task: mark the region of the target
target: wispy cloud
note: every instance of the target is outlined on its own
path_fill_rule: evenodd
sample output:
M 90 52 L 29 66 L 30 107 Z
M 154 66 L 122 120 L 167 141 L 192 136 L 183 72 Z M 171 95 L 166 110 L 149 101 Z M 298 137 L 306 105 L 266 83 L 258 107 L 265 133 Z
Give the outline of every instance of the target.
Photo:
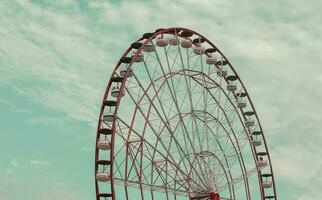
M 18 167 L 19 166 L 18 162 L 15 158 L 11 160 L 11 165 L 14 167 Z
M 0 34 L 6 37 L 1 37 L 2 49 L 0 56 L 2 61 L 1 74 L 1 85 L 5 85 L 18 94 L 37 104 L 57 111 L 61 111 L 76 119 L 89 122 L 94 121 L 106 80 L 106 70 L 102 71 L 109 62 L 108 57 L 104 56 L 104 48 L 96 45 L 98 43 L 104 43 L 104 39 L 100 41 L 101 36 L 95 37 L 91 31 L 90 27 L 86 26 L 86 21 L 83 16 L 75 14 L 72 17 L 65 13 L 60 13 L 42 8 L 27 1 L 5 3 L 11 6 L 15 6 L 23 11 L 18 14 L 11 10 L 3 9 L 6 14 L 2 19 L 3 26 L 0 29 Z
M 40 160 L 30 160 L 30 164 L 38 166 L 44 166 L 49 164 L 48 161 Z
M 322 82 L 321 58 L 322 46 L 322 29 L 317 25 L 322 24 L 320 14 L 321 2 L 309 3 L 303 0 L 294 1 L 288 0 L 281 2 L 245 1 L 241 4 L 233 1 L 183 1 L 179 0 L 171 1 L 158 0 L 146 2 L 138 1 L 121 1 L 114 3 L 107 1 L 91 1 L 82 8 L 77 1 L 70 0 L 63 3 L 49 3 L 45 5 L 34 4 L 29 1 L 6 1 L 0 4 L 0 45 L 0 86 L 8 88 L 23 98 L 47 109 L 61 112 L 72 118 L 84 122 L 95 123 L 96 118 L 106 81 L 123 50 L 142 33 L 161 27 L 181 26 L 193 29 L 201 33 L 219 46 L 228 56 L 243 80 L 251 95 L 265 131 L 272 154 L 273 164 L 277 175 L 278 185 L 294 185 L 303 189 L 304 193 L 297 191 L 287 195 L 281 188 L 278 192 L 286 199 L 322 199 L 319 188 L 322 184 L 320 169 L 322 165 L 318 157 L 321 153 L 322 93 L 319 87 Z M 30 164 L 44 166 L 47 161 L 32 160 Z M 18 165 L 18 162 L 11 162 L 11 166 Z M 9 103 L 4 98 L 0 103 Z

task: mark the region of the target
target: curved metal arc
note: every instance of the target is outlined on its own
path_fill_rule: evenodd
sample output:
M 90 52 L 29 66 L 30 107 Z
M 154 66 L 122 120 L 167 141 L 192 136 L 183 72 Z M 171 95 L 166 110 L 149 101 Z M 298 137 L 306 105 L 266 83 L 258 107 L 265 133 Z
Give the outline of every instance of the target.
M 175 72 L 177 73 L 174 73 L 170 76 L 176 75 L 174 74 L 182 74 L 180 72 Z M 184 73 L 181 75 L 185 75 L 185 73 Z M 161 86 L 160 85 L 160 87 L 161 87 Z M 142 98 L 141 97 L 141 99 L 142 99 Z
M 261 131 L 263 132 L 262 129 L 258 116 L 252 102 L 244 85 L 239 76 L 236 72 L 232 65 L 222 52 L 210 41 L 206 38 L 200 34 L 195 32 L 191 30 L 182 28 L 182 30 L 190 31 L 197 35 L 198 35 L 203 38 L 220 53 L 227 62 L 230 68 L 235 74 L 238 78 L 239 81 L 243 87 L 247 95 L 247 97 L 255 114 L 257 120 Z M 276 193 L 275 184 L 271 161 L 266 142 L 264 135 L 263 133 L 262 135 L 263 139 L 269 162 L 270 167 L 270 171 L 272 175 L 273 188 L 274 192 L 275 199 L 277 199 L 276 197 Z M 258 177 L 261 190 L 262 199 L 264 200 L 265 196 L 261 181 L 261 177 L 260 170 L 258 176 Z M 255 148 L 251 146 L 254 152 L 253 154 L 254 160 L 258 160 L 257 154 L 256 154 L 257 152 Z
M 238 140 L 230 123 L 227 116 L 225 111 L 224 110 L 217 101 L 215 97 L 212 93 L 209 92 L 211 97 L 212 97 L 219 106 L 223 113 L 228 123 L 237 143 L 237 147 L 240 152 L 240 148 Z M 205 76 L 221 89 L 221 92 L 222 90 L 224 95 L 225 93 L 226 99 L 228 99 L 229 100 L 231 105 L 234 105 L 231 101 L 229 97 L 220 85 L 216 84 L 218 83 L 212 79 L 212 78 L 205 74 L 202 74 L 202 76 Z M 236 107 L 234 106 L 234 108 L 236 111 L 240 120 L 241 125 L 242 124 L 246 134 L 247 134 L 247 132 L 246 128 L 243 123 L 243 122 L 240 117 L 239 112 L 238 112 Z M 246 168 L 244 164 L 243 157 L 242 159 L 242 154 L 240 154 L 241 158 L 241 164 L 243 174 L 245 171 L 246 173 Z M 248 184 L 248 180 L 246 179 L 245 186 L 246 190 L 249 190 Z M 231 142 L 233 145 L 236 152 L 237 154 L 237 151 L 235 146 L 232 141 Z M 247 194 L 247 198 L 250 199 L 250 196 L 248 195 Z M 200 84 L 197 80 L 196 82 L 197 82 Z M 239 160 L 239 155 L 238 158 Z M 231 141 L 231 138 L 230 139 Z M 240 160 L 239 161 L 240 163 Z
M 203 36 L 197 33 L 195 33 L 205 38 L 208 43 L 209 44 L 217 49 L 218 52 L 224 57 L 228 64 L 230 68 L 238 78 L 239 81 L 242 87 L 243 89 L 244 87 L 245 92 L 247 95 L 248 101 L 249 101 L 254 112 L 259 126 L 261 131 L 263 132 L 261 124 L 258 117 L 257 113 L 253 104 L 252 100 L 251 100 L 247 90 L 239 76 L 236 71 L 232 65 L 222 52 L 221 52 L 219 48 L 216 47 L 213 43 Z M 263 133 L 262 136 L 265 147 L 265 149 L 267 153 L 268 158 L 270 167 L 270 171 L 272 175 L 273 188 L 274 192 L 275 200 L 277 200 L 276 194 L 276 190 L 274 178 L 270 156 L 269 154 L 267 145 L 264 134 Z M 265 195 L 262 185 L 261 181 L 261 177 L 260 170 L 258 170 L 259 174 L 260 188 L 261 186 L 262 192 L 261 190 L 262 195 L 262 199 L 266 198 L 265 197 L 264 195 Z M 255 156 L 253 155 L 257 162 L 258 160 L 256 148 L 253 148 L 255 153 Z
M 186 75 L 184 72 L 183 74 L 179 71 L 180 72 L 173 73 L 169 76 L 173 76 L 177 74 Z M 238 151 L 236 149 L 235 149 L 236 151 L 237 153 Z M 234 148 L 235 148 L 237 147 L 234 146 L 233 144 Z M 209 76 L 208 78 L 211 80 Z M 148 89 L 150 87 L 149 85 Z M 214 97 L 213 97 L 214 99 L 216 98 Z M 143 98 L 142 96 L 141 99 Z M 199 71 L 199 73 L 200 73 L 200 72 Z M 162 78 L 163 78 L 163 77 L 162 76 Z M 152 83 L 151 82 L 151 84 L 152 84 Z M 146 93 L 146 92 L 145 91 L 145 93 Z M 227 96 L 227 98 L 228 98 L 228 97 Z M 232 102 L 231 101 L 231 103 L 232 103 Z M 225 116 L 226 116 L 226 115 L 225 114 Z
M 170 133 L 172 132 L 171 127 L 168 126 L 167 123 L 166 124 L 158 111 L 154 106 L 156 106 L 152 103 L 151 103 L 149 107 L 149 108 L 154 107 L 155 111 L 157 112 L 160 117 L 161 121 L 162 119 L 163 124 L 165 124 L 167 129 L 169 132 Z M 173 138 L 176 140 L 174 140 L 177 145 L 179 148 L 180 152 L 181 150 L 183 154 L 184 152 L 184 151 L 181 146 L 182 145 L 178 145 L 180 143 L 175 139 L 177 138 Z M 141 98 L 142 100 L 145 94 L 146 94 L 148 90 L 144 90 L 143 88 L 144 92 L 144 94 Z M 147 118 L 146 117 L 143 113 L 142 111 L 141 113 L 142 115 L 146 120 L 148 122 Z M 153 126 L 148 123 L 151 129 L 153 130 Z M 149 96 L 146 97 L 148 97 L 150 102 L 154 102 L 152 101 L 154 100 L 151 100 Z M 138 108 L 140 111 L 140 107 L 136 106 L 136 110 Z M 158 138 L 158 140 L 160 140 L 159 136 L 156 134 L 156 135 Z M 161 143 L 164 148 L 166 149 L 163 143 Z M 169 75 L 171 76 L 175 75 L 173 74 Z M 153 99 L 156 97 L 154 95 Z M 174 161 L 175 163 L 175 159 L 173 159 Z M 151 86 L 147 87 L 150 88 L 150 87 Z M 133 101 L 135 100 L 133 99 L 132 99 Z M 153 131 L 155 133 L 157 132 Z M 162 88 L 161 86 L 160 88 Z
M 104 104 L 108 96 L 112 82 L 111 79 L 112 78 L 114 77 L 118 69 L 121 64 L 121 62 L 119 61 L 113 71 L 110 79 L 108 83 L 107 84 L 102 102 L 101 106 L 97 128 L 97 132 L 96 141 L 95 146 L 96 144 L 95 153 L 95 175 L 98 171 L 98 166 L 97 162 L 99 154 L 99 151 L 97 147 L 97 144 L 100 137 L 99 129 L 101 128 L 102 124 L 102 116 L 105 108 L 105 104 Z M 98 182 L 96 179 L 96 175 L 95 178 L 95 185 L 96 199 L 99 200 L 99 198 L 98 196 L 100 192 L 99 191 Z M 112 178 L 111 181 L 111 192 L 113 197 L 111 198 L 115 198 L 113 182 Z M 131 48 L 128 48 L 123 54 L 123 56 L 126 56 L 131 50 Z M 110 159 L 114 159 L 112 158 L 114 157 L 110 156 Z M 117 105 L 119 103 L 119 99 L 118 97 L 118 101 Z M 113 149 L 113 143 L 112 145 L 111 143 L 112 147 L 111 149 Z M 111 165 L 113 165 L 113 163 L 111 160 Z M 111 150 L 111 155 L 112 155 L 112 151 Z

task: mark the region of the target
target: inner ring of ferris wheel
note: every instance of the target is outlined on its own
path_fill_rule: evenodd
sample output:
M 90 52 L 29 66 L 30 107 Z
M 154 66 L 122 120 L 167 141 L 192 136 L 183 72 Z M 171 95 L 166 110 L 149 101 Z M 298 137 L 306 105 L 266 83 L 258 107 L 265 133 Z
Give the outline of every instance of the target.
M 256 195 L 263 199 L 275 197 L 275 191 L 273 187 L 273 176 L 265 140 L 255 111 L 245 88 L 234 70 L 221 52 L 200 35 L 192 39 L 192 32 L 175 29 L 168 31 L 160 30 L 161 34 L 145 34 L 141 40 L 132 44 L 130 49 L 123 55 L 113 73 L 107 88 L 102 107 L 98 131 L 96 154 L 96 191 L 98 195 L 98 199 L 103 198 L 115 197 L 115 188 L 124 187 L 126 199 L 130 199 L 130 191 L 136 191 L 143 198 L 149 194 L 152 199 L 159 197 L 161 192 L 166 199 L 178 199 L 182 197 L 192 199 L 243 199 L 249 199 L 253 197 L 250 191 L 258 190 Z M 102 130 L 110 130 L 110 134 L 101 134 Z M 111 184 L 111 189 L 105 186 Z M 103 193 L 101 187 L 106 189 Z

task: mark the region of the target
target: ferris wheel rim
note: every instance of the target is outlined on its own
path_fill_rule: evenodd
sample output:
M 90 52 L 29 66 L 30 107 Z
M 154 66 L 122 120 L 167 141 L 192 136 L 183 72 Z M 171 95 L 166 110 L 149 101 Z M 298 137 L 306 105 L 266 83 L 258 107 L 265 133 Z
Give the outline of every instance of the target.
M 151 40 L 155 38 L 159 35 L 178 31 L 182 31 L 188 35 L 192 33 L 193 35 L 197 35 L 219 52 L 223 57 L 232 71 L 233 71 L 238 80 L 243 87 L 245 91 L 247 97 L 255 116 L 258 123 L 259 128 L 262 133 L 263 142 L 265 147 L 266 154 L 269 161 L 270 172 L 272 177 L 274 177 L 272 168 L 272 164 L 269 153 L 265 137 L 261 126 L 260 121 L 247 90 L 239 76 L 229 61 L 216 45 L 215 45 L 205 37 L 198 33 L 188 29 L 184 28 L 178 28 L 176 27 L 172 28 L 164 29 L 152 33 L 146 34 L 138 41 L 146 40 L 139 48 L 137 45 L 137 53 L 133 56 L 129 66 L 133 65 L 135 59 L 137 59 L 140 53 L 143 49 Z M 115 76 L 116 72 L 122 63 L 123 62 L 119 61 L 114 69 L 112 73 L 111 78 L 108 82 L 105 92 L 99 116 L 99 119 L 97 131 L 97 135 L 100 134 L 99 132 L 101 121 L 102 116 L 105 105 L 104 105 L 109 93 L 112 82 L 111 79 Z M 115 132 L 115 119 L 113 123 L 111 146 L 111 155 L 114 154 Z M 95 161 L 95 173 L 97 173 L 98 150 L 97 146 L 98 136 L 96 140 Z M 121 85 L 121 92 L 126 84 L 122 84 L 127 81 L 129 70 L 127 70 Z M 118 110 L 121 99 L 119 94 L 116 101 L 115 110 L 116 115 Z M 258 160 L 258 153 L 255 148 L 251 148 L 253 152 L 253 156 L 254 160 Z M 122 57 L 126 57 L 133 47 L 131 46 L 123 53 Z M 274 192 L 274 197 L 276 200 L 276 194 L 274 178 L 272 178 L 273 182 Z M 113 168 L 113 155 L 110 158 L 111 168 L 111 172 Z M 263 186 L 261 191 L 263 200 L 265 198 L 264 190 Z M 114 185 L 112 177 L 111 182 L 112 191 L 114 191 Z M 95 178 L 96 192 L 98 197 L 97 181 Z M 115 198 L 114 192 L 112 192 L 113 198 Z M 261 178 L 259 173 L 259 183 Z

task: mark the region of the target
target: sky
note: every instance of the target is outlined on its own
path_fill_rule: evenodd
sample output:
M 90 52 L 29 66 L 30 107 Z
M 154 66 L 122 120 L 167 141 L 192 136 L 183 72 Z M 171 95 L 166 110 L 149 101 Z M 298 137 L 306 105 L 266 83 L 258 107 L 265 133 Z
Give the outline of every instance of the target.
M 220 48 L 234 66 L 250 94 L 261 122 L 270 151 L 279 199 L 310 200 L 322 199 L 322 161 L 319 157 L 322 153 L 322 67 L 322 18 L 321 13 L 322 1 L 300 0 L 267 1 L 247 0 L 242 1 L 232 0 L 223 1 L 217 0 L 159 0 L 151 1 L 137 0 L 125 1 L 91 0 L 68 0 L 52 1 L 30 0 L 0 0 L 0 7 L 0 159 L 0 199 L 51 200 L 61 199 L 76 200 L 94 199 L 94 148 L 97 119 L 105 86 L 117 61 L 128 46 L 145 32 L 151 32 L 160 27 L 186 27 L 201 33 Z

